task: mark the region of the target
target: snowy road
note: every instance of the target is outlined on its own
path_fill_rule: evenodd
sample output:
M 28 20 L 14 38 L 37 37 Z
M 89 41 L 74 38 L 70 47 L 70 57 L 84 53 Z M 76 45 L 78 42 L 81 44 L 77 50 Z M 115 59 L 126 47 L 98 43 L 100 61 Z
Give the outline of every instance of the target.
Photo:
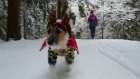
M 65 71 L 65 67 L 64 58 L 60 57 L 58 59 L 56 68 L 57 70 L 58 79 L 139 79 L 139 73 L 140 71 L 136 71 L 135 67 L 134 69 L 135 64 L 132 65 L 134 65 L 133 67 L 122 64 L 122 62 L 118 61 L 121 59 L 117 59 L 117 61 L 115 57 L 115 52 L 126 52 L 125 50 L 117 49 L 111 45 L 114 43 L 101 43 L 104 41 L 100 40 L 77 40 L 80 52 L 80 55 L 76 55 L 75 61 L 73 65 L 72 66 L 72 70 L 71 72 L 67 72 Z M 1 42 L 0 45 L 0 79 L 49 79 L 48 77 L 49 67 L 47 61 L 47 49 L 46 49 L 41 52 L 38 51 L 43 41 L 42 38 L 41 40 L 27 41 L 23 40 L 16 42 L 12 41 L 7 43 Z M 112 56 L 112 54 L 108 55 L 108 53 L 114 53 Z M 110 52 L 110 50 L 112 51 L 114 52 Z M 139 68 L 136 69 L 139 70 Z M 131 52 L 133 51 L 132 49 Z M 140 50 L 136 50 L 139 51 L 140 51 Z M 137 63 L 136 66 L 138 65 Z

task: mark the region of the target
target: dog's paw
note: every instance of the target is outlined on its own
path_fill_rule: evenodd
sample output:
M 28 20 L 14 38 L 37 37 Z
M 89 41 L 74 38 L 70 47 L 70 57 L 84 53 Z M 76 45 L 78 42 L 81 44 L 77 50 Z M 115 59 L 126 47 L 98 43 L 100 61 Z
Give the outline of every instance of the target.
M 51 66 L 50 69 L 50 74 L 49 72 L 50 79 L 57 79 L 57 76 L 55 67 Z
M 71 65 L 68 65 L 67 63 L 66 68 L 66 72 L 70 72 L 71 70 Z
M 56 74 L 50 74 L 50 79 L 57 79 L 57 78 Z

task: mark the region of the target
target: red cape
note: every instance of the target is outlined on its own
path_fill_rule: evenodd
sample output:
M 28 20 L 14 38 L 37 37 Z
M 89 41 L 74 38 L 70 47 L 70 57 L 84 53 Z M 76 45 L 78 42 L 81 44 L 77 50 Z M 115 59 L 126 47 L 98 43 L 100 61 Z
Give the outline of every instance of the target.
M 69 47 L 77 51 L 77 54 L 79 54 L 79 52 L 76 40 L 75 39 L 74 34 L 72 34 L 70 39 L 67 45 L 67 47 Z
M 79 54 L 79 52 L 76 40 L 75 39 L 74 34 L 72 34 L 70 39 L 67 45 L 67 47 L 69 47 L 77 51 L 77 54 Z M 45 40 L 42 44 L 41 49 L 40 47 L 40 51 L 44 49 L 47 45 L 46 41 L 48 40 L 46 38 Z

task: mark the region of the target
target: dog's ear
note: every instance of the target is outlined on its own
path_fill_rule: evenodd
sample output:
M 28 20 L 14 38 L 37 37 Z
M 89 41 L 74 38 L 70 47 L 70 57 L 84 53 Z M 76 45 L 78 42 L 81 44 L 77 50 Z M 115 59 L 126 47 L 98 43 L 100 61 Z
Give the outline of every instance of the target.
M 62 23 L 66 25 L 69 23 L 70 19 L 68 15 L 69 14 L 65 14 L 63 18 L 62 19 Z

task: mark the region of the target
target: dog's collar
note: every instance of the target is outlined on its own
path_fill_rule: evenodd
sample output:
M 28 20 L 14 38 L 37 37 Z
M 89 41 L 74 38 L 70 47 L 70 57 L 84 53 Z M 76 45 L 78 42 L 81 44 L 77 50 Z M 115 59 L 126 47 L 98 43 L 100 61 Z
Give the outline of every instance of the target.
M 59 22 L 56 22 L 56 24 L 59 24 L 64 27 L 65 30 L 67 30 L 66 27 L 67 26 Z

